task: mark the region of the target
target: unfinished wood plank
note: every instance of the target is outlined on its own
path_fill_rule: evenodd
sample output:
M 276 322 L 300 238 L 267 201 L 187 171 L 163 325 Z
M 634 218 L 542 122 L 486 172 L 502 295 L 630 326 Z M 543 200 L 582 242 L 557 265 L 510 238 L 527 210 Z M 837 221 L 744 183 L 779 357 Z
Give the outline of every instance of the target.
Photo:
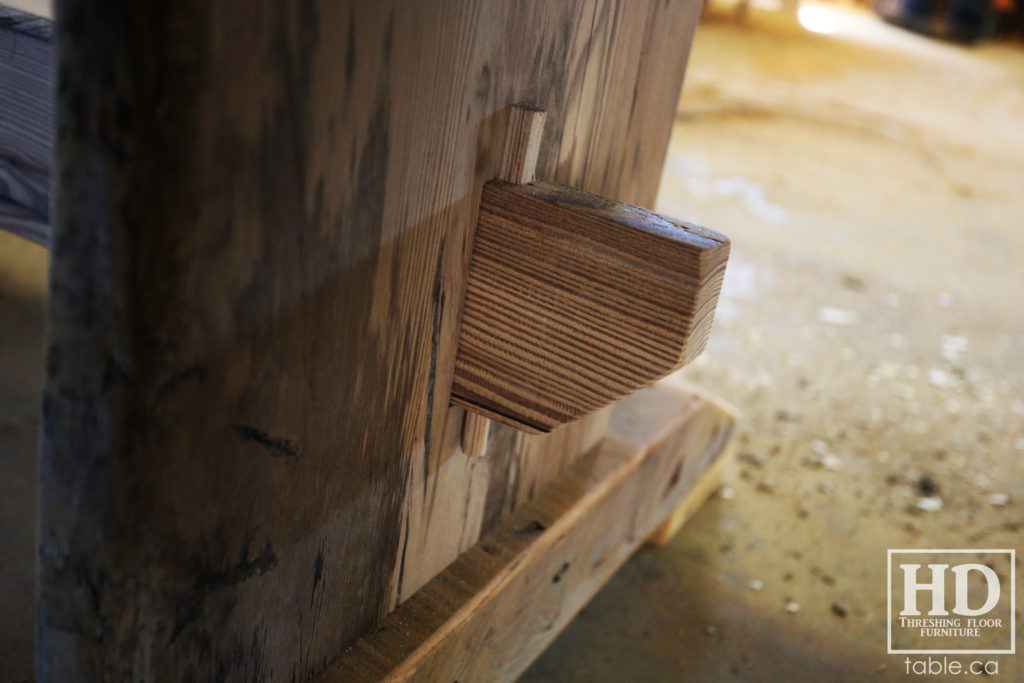
M 520 104 L 509 108 L 506 136 L 497 178 L 506 182 L 523 184 L 534 182 L 536 165 L 541 143 L 546 113 L 533 107 Z M 466 454 L 476 458 L 486 451 L 487 439 L 490 429 L 490 420 L 482 413 L 467 410 L 463 434 L 463 449 Z
M 400 580 L 395 581 L 394 605 L 400 604 L 445 567 L 459 554 L 476 542 L 480 536 L 533 497 L 547 483 L 558 477 L 582 454 L 599 442 L 606 432 L 610 417 L 608 409 L 544 435 L 532 435 L 492 421 L 485 458 L 467 456 L 456 446 L 466 410 L 450 405 L 448 425 L 455 424 L 460 430 L 445 428 L 442 452 L 445 456 L 439 463 L 431 463 L 428 480 L 416 469 L 410 473 L 416 483 L 410 485 L 405 528 L 408 532 L 408 543 L 404 547 L 404 562 L 396 563 L 396 571 L 401 572 Z
M 481 187 L 497 175 L 507 132 L 501 113 L 518 101 L 548 111 L 537 175 L 634 204 L 650 203 L 656 191 L 699 3 L 688 1 L 569 0 L 556 3 L 468 0 L 439 3 L 261 0 L 239 13 L 237 2 L 125 3 L 61 0 L 56 32 L 60 137 L 53 233 L 41 478 L 37 678 L 64 681 L 175 679 L 304 680 L 572 464 L 604 432 L 606 412 L 539 437 L 495 424 L 487 458 L 468 458 L 459 447 L 463 409 L 449 405 L 460 312 Z
M 516 105 L 510 109 L 509 120 L 505 145 L 502 156 L 498 179 L 512 184 L 527 184 L 534 181 L 537 162 L 540 150 L 546 113 L 541 110 L 525 105 Z
M 0 228 L 12 232 L 37 243 L 47 245 L 49 232 L 50 172 L 54 136 L 53 132 L 51 60 L 51 21 L 0 5 Z
M 670 542 L 685 524 L 719 487 L 725 472 L 733 464 L 735 453 L 735 441 L 730 441 L 714 463 L 702 474 L 688 494 L 681 499 L 671 513 L 660 523 L 646 540 L 647 545 L 662 546 Z
M 613 410 L 613 427 L 608 438 L 429 583 L 382 623 L 381 627 L 360 640 L 320 677 L 321 683 L 388 680 L 457 681 L 510 681 L 521 673 L 619 567 L 666 514 L 694 493 L 704 495 L 703 477 L 730 440 L 734 418 L 708 397 L 659 386 L 625 399 Z M 651 504 L 637 508 L 641 499 Z
M 479 410 L 521 429 L 544 432 L 603 407 L 679 368 L 702 352 L 710 330 L 729 251 L 729 241 L 719 233 L 642 209 L 543 181 L 525 186 L 496 182 L 485 186 L 474 243 L 456 361 L 453 400 L 468 409 Z
M 465 411 L 462 439 L 462 450 L 468 457 L 482 457 L 486 452 L 491 421 L 487 418 L 477 413 Z

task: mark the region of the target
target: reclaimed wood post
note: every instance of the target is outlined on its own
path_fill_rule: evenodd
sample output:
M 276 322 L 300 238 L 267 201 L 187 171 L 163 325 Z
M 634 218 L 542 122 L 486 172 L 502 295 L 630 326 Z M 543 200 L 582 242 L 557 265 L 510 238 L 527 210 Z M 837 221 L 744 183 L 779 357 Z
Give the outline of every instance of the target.
M 547 111 L 546 132 L 536 160 L 539 177 L 618 201 L 652 205 L 700 4 L 694 0 L 582 0 L 545 4 L 498 0 L 433 3 L 261 0 L 241 6 L 224 0 L 137 4 L 102 0 L 56 0 L 57 134 L 42 445 L 37 679 L 41 681 L 148 680 L 308 680 L 476 542 L 573 466 L 607 431 L 608 410 L 536 437 L 496 424 L 486 458 L 468 458 L 459 448 L 462 409 L 450 406 L 472 231 L 484 183 L 497 176 L 505 133 L 501 111 L 527 101 Z

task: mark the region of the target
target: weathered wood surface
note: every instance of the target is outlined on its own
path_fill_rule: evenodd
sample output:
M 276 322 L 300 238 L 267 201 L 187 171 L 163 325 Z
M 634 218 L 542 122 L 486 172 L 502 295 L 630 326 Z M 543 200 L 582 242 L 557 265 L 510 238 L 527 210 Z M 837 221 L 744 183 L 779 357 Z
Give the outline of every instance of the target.
M 733 416 L 706 396 L 658 386 L 627 398 L 614 408 L 609 437 L 467 552 L 387 618 L 377 630 L 356 642 L 320 679 L 321 683 L 391 680 L 446 681 L 509 681 L 521 673 L 611 576 L 666 515 L 691 498 L 707 497 L 704 474 L 715 465 L 732 434 Z
M 48 242 L 50 203 L 50 172 L 53 146 L 51 21 L 0 5 L 0 228 L 44 245 Z
M 541 180 L 528 186 L 494 182 L 485 186 L 475 234 L 456 360 L 453 401 L 525 430 L 545 432 L 588 414 L 674 371 L 700 353 L 707 342 L 728 256 L 729 241 L 718 233 L 649 211 Z
M 735 456 L 735 441 L 730 440 L 723 448 L 715 460 L 701 475 L 686 495 L 680 500 L 672 511 L 654 530 L 644 542 L 648 545 L 658 547 L 668 544 L 697 511 L 720 487 L 725 472 L 733 463 Z M 726 404 L 716 401 L 719 408 L 729 414 L 735 422 L 738 415 L 734 409 Z
M 644 206 L 653 202 L 699 2 L 582 0 L 555 3 L 479 0 L 428 3 L 261 0 L 245 6 L 224 0 L 153 3 L 58 0 L 56 29 L 58 153 L 41 472 L 40 597 L 37 655 L 38 680 L 301 680 L 309 677 L 567 467 L 602 436 L 607 412 L 538 438 L 496 424 L 486 458 L 467 458 L 458 447 L 464 411 L 449 404 L 469 242 L 482 185 L 497 174 L 509 104 L 525 102 L 548 111 L 537 175 Z

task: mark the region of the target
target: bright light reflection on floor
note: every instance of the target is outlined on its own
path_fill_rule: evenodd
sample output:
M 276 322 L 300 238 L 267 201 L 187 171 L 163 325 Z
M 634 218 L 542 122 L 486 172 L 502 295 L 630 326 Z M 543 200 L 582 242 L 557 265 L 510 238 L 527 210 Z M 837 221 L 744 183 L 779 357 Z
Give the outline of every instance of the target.
M 800 24 L 806 29 L 815 33 L 828 34 L 836 33 L 839 25 L 838 16 L 832 9 L 822 5 L 801 3 L 798 9 L 797 17 Z

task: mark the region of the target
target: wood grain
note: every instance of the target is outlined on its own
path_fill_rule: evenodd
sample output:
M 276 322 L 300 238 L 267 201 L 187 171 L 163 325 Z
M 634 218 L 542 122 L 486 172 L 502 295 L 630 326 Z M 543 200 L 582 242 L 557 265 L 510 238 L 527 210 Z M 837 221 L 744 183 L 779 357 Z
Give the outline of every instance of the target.
M 535 181 L 536 167 L 541 145 L 546 114 L 544 111 L 524 105 L 518 105 L 510 108 L 506 139 L 497 179 L 514 184 L 527 184 Z
M 48 243 L 50 212 L 50 171 L 53 146 L 51 21 L 0 5 L 0 228 L 44 245 Z
M 463 452 L 469 457 L 481 457 L 486 453 L 490 428 L 491 428 L 491 420 L 477 413 L 466 411 L 464 419 L 461 444 Z
M 458 559 L 385 620 L 378 629 L 360 640 L 320 677 L 320 683 L 363 681 L 510 681 L 520 674 L 611 576 L 673 507 L 705 494 L 705 474 L 715 463 L 732 435 L 733 417 L 708 397 L 657 386 L 626 399 L 614 408 L 611 430 L 606 440 Z
M 55 25 L 58 134 L 42 437 L 37 678 L 42 681 L 145 680 L 306 680 L 561 473 L 600 438 L 610 416 L 605 412 L 540 437 L 495 424 L 487 458 L 468 458 L 459 447 L 464 410 L 449 405 L 462 300 L 481 187 L 498 173 L 508 105 L 525 101 L 548 112 L 537 165 L 539 176 L 640 205 L 654 200 L 699 2 L 577 0 L 555 3 L 467 0 L 439 3 L 255 0 L 240 13 L 237 2 L 122 3 L 103 0 L 58 0 Z
M 667 544 L 676 536 L 685 524 L 710 497 L 719 489 L 726 472 L 734 463 L 736 444 L 731 439 L 723 448 L 715 460 L 697 479 L 690 490 L 676 505 L 672 511 L 654 530 L 645 541 L 647 545 L 659 547 Z M 718 400 L 718 407 L 728 413 L 734 421 L 739 419 L 734 408 Z
M 542 433 L 595 411 L 677 369 L 703 351 L 710 330 L 729 251 L 728 239 L 718 233 L 645 210 L 549 182 L 521 186 L 498 182 L 485 186 L 476 230 L 456 360 L 453 400 L 469 409 L 479 410 L 517 427 Z
M 535 178 L 535 169 L 542 139 L 546 113 L 541 110 L 520 104 L 509 108 L 505 140 L 499 165 L 498 179 L 512 183 L 531 183 Z M 482 456 L 485 451 L 490 428 L 490 421 L 483 413 L 467 410 L 463 431 L 463 451 L 472 457 Z

